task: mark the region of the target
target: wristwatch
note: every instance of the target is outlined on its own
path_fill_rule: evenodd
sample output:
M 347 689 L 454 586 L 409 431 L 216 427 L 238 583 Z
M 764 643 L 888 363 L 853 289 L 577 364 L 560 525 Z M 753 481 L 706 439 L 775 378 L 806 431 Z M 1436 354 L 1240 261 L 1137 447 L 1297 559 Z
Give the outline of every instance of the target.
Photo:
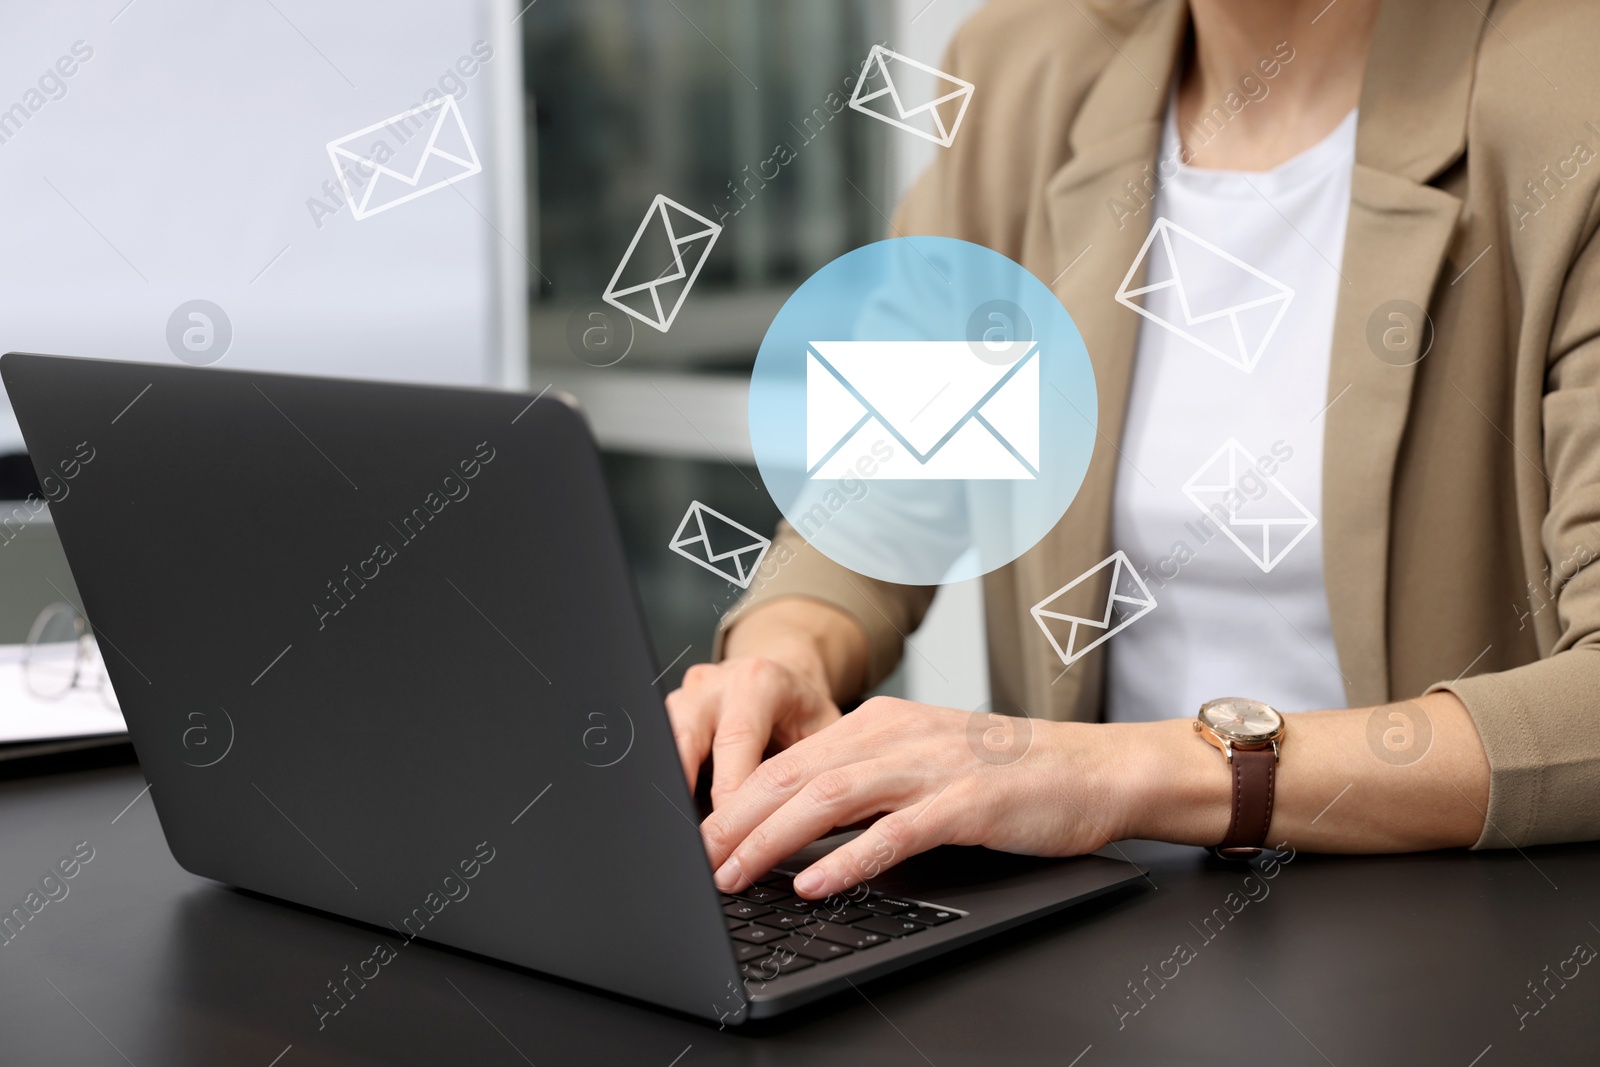
M 1278 711 L 1261 702 L 1241 697 L 1227 697 L 1209 701 L 1200 707 L 1193 729 L 1225 754 L 1233 772 L 1232 818 L 1225 838 L 1213 850 L 1218 857 L 1233 860 L 1248 859 L 1260 854 L 1270 828 L 1280 743 L 1285 733 L 1285 719 Z

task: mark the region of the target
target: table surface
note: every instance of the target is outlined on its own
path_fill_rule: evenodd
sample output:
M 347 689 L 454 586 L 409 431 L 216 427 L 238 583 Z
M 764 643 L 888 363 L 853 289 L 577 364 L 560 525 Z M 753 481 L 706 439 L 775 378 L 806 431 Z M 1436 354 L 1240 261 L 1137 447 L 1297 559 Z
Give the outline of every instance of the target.
M 195 878 L 171 859 L 137 767 L 123 766 L 0 782 L 0 909 L 39 907 L 19 933 L 0 948 L 0 1061 L 7 1065 L 166 1065 L 591 1064 L 690 1067 L 716 1064 L 1049 1065 L 1091 1067 L 1118 1064 L 1438 1064 L 1459 1067 L 1600 1062 L 1600 966 L 1588 966 L 1600 941 L 1600 845 L 1356 858 L 1295 855 L 1266 876 L 1212 861 L 1202 850 L 1136 842 L 1120 846 L 1152 872 L 1142 890 L 1086 905 L 769 1023 L 726 1029 L 420 942 L 320 1028 L 312 1004 L 333 980 L 370 953 L 369 929 Z M 28 896 L 81 841 L 94 851 L 69 880 L 46 885 L 56 900 Z

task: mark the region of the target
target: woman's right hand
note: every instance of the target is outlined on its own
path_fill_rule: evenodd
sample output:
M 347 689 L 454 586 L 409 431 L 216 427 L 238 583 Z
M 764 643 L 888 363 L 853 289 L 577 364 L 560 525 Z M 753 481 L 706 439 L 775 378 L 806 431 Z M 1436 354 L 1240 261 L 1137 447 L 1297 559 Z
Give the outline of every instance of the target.
M 841 718 L 837 694 L 858 692 L 866 668 L 867 638 L 850 615 L 817 601 L 797 598 L 775 600 L 754 610 L 726 633 L 723 662 L 690 666 L 680 687 L 667 697 L 666 704 L 685 775 L 692 791 L 707 757 L 715 756 L 710 798 L 717 807 L 750 776 L 768 752 L 786 748 Z
M 713 806 L 720 806 L 761 763 L 769 748 L 784 749 L 839 719 L 842 713 L 822 684 L 822 680 L 776 659 L 752 654 L 714 664 L 697 664 L 687 669 L 682 686 L 667 697 L 666 703 L 688 784 L 693 791 L 700 768 L 710 754 L 715 756 L 711 792 Z

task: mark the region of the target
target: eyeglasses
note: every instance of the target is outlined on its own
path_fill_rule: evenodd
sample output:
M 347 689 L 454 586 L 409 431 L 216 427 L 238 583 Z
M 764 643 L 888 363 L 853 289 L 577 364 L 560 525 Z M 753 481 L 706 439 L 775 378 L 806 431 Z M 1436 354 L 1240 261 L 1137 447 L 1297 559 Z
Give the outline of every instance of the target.
M 69 603 L 55 603 L 46 608 L 32 624 L 22 658 L 22 671 L 25 686 L 31 694 L 43 700 L 61 700 L 75 689 L 95 690 L 109 709 L 120 710 L 96 643 L 86 618 Z

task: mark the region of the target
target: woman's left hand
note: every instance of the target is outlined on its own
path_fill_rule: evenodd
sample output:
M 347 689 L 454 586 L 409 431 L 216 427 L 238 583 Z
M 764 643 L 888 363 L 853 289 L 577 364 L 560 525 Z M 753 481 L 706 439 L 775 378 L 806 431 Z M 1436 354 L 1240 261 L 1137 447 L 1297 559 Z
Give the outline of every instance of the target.
M 888 698 L 874 698 L 834 723 L 768 759 L 702 823 L 702 833 L 722 891 L 741 890 L 786 857 L 836 829 L 879 816 L 866 831 L 796 875 L 795 891 L 808 898 L 820 898 L 863 882 L 908 857 L 941 844 L 978 845 L 1021 854 L 1063 857 L 1092 851 L 1122 836 L 1109 772 L 1117 762 L 1101 750 L 1105 733 L 1091 724 L 1061 723 L 959 711 Z

